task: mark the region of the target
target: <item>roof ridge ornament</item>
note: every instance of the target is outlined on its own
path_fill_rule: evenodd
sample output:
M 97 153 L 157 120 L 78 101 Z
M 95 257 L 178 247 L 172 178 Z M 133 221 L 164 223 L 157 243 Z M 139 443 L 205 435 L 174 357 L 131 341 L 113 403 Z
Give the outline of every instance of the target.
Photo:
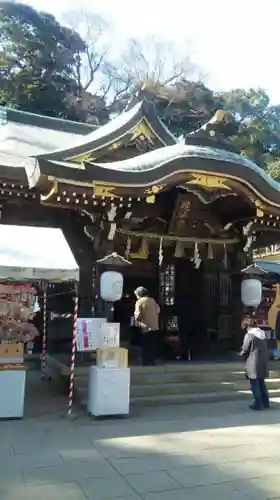
M 234 152 L 238 152 L 236 148 L 229 142 L 229 137 L 237 133 L 238 128 L 238 124 L 234 116 L 230 111 L 222 109 L 217 109 L 212 118 L 199 128 L 189 133 L 185 137 L 185 143 L 190 145 L 195 144 L 220 147 L 220 148 Z

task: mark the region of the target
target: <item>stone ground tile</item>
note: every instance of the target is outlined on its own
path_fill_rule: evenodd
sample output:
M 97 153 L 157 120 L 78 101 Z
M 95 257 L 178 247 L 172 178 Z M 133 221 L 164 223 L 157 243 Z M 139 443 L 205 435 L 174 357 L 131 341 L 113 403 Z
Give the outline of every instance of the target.
M 151 492 L 161 491 L 165 491 L 177 489 L 181 489 L 181 486 L 164 471 L 154 471 L 149 473 L 141 474 L 130 474 L 125 476 L 125 480 L 132 486 L 132 488 L 140 494 Z
M 49 442 L 52 443 L 58 442 L 65 443 L 71 443 L 71 440 L 75 446 L 79 446 L 78 445 L 82 447 L 89 448 L 93 446 L 93 443 L 85 436 L 80 432 L 78 428 L 73 427 L 73 430 L 68 430 L 65 432 L 55 432 L 47 431 L 46 435 Z
M 127 496 L 115 497 L 116 496 L 112 497 L 114 498 L 110 497 L 109 500 L 142 500 L 143 497 L 138 496 L 136 493 L 135 494 Z
M 113 479 L 117 474 L 113 467 L 111 467 L 109 463 L 97 462 L 69 464 L 65 464 L 57 467 L 45 467 L 27 468 L 22 470 L 23 477 L 27 486 L 33 486 L 76 481 L 80 479 L 95 478 L 105 478 L 109 480 Z
M 65 456 L 69 455 L 70 456 L 72 455 L 71 454 L 75 453 L 75 450 L 80 450 L 86 454 L 86 453 L 90 454 L 94 448 L 91 444 L 84 443 L 80 442 L 75 442 L 75 440 L 71 441 L 71 438 L 63 440 L 49 441 L 45 448 L 49 450 L 50 451 L 55 451 L 61 453 L 65 453 Z
M 261 458 L 271 457 L 280 458 L 280 448 L 276 445 L 259 445 L 255 443 L 253 445 L 237 446 L 233 447 L 221 448 L 216 448 L 205 450 L 203 450 L 198 453 L 194 452 L 194 456 L 200 464 L 220 464 L 230 462 L 241 462 L 254 459 Z
M 0 440 L 0 465 L 7 463 L 5 462 L 13 463 L 13 461 L 15 458 L 15 454 L 14 449 L 12 445 L 8 448 L 5 448 L 5 445 L 2 449 L 1 437 Z
M 1 485 L 0 488 L 0 495 L 1 499 L 6 500 L 73 500 L 87 500 L 85 495 L 79 485 L 74 483 L 55 484 L 53 485 L 39 486 L 30 488 L 26 488 L 23 490 L 18 490 L 12 489 L 9 491 L 1 491 Z
M 49 437 L 58 437 L 61 435 L 66 435 L 66 434 L 70 436 L 75 434 L 77 435 L 78 434 L 78 430 L 73 421 L 69 420 L 61 419 L 60 421 L 50 422 L 49 423 L 45 425 L 45 429 Z
M 76 433 L 75 431 L 71 434 L 67 432 L 66 434 L 61 433 L 60 435 L 54 436 L 50 436 L 45 432 L 33 435 L 31 430 L 30 432 L 23 435 L 14 436 L 12 442 L 15 452 L 17 455 L 34 453 L 39 449 L 44 449 L 48 451 L 55 451 L 79 448 L 84 449 L 89 449 L 89 450 L 93 448 L 92 444 L 83 436 Z
M 244 500 L 248 500 L 247 496 L 236 489 L 234 483 L 223 484 L 206 486 L 200 486 L 196 488 L 187 489 L 185 490 L 186 494 L 186 500 Z
M 31 430 L 29 434 L 28 432 L 25 436 L 19 437 L 15 437 L 12 442 L 15 452 L 15 454 L 21 455 L 22 454 L 34 454 L 39 449 L 50 449 L 49 444 L 46 438 L 46 435 L 44 434 L 40 436 L 33 436 Z
M 81 448 L 63 449 L 60 454 L 62 458 L 65 463 L 86 462 L 93 462 L 98 461 L 105 462 L 106 464 L 106 459 L 100 454 L 98 450 L 92 447 L 88 448 L 83 447 Z
M 22 478 L 17 477 L 13 480 L 10 476 L 7 480 L 7 481 L 0 478 L 0 496 L 1 500 L 9 500 L 10 498 L 14 499 L 15 498 L 16 499 L 19 494 L 23 494 L 26 490 L 27 489 L 25 484 Z
M 122 498 L 131 497 L 133 498 L 135 495 L 135 491 L 131 487 L 124 479 L 117 475 L 116 477 L 108 479 L 91 479 L 79 480 L 79 485 L 80 485 L 88 500 L 106 500 L 118 498 L 121 500 Z
M 269 458 L 262 458 L 258 459 L 239 462 L 224 463 L 219 465 L 219 469 L 229 475 L 235 480 L 252 479 L 270 475 L 276 475 L 280 473 L 280 459 L 276 460 Z
M 4 458 L 6 456 L 13 456 L 15 453 L 13 444 L 12 439 L 11 439 L 6 436 L 1 437 L 0 435 L 0 441 L 1 445 L 0 450 L 0 459 Z
M 179 489 L 177 490 L 161 492 L 156 492 L 144 494 L 142 496 L 143 500 L 192 500 L 191 496 L 187 493 L 189 491 L 185 489 Z M 205 500 L 208 500 L 207 496 Z M 221 499 L 222 500 L 228 500 L 226 499 Z M 220 500 L 220 499 L 216 499 L 216 500 Z
M 14 483 L 19 484 L 23 486 L 25 485 L 24 479 L 21 471 L 20 468 L 2 468 L 2 462 L 0 465 L 0 485 L 11 485 Z
M 276 475 L 266 476 L 261 478 L 242 481 L 236 482 L 236 486 L 237 490 L 248 496 L 246 497 L 252 500 L 265 500 L 280 499 L 280 474 Z
M 155 450 L 147 449 L 136 449 L 131 446 L 123 446 L 119 447 L 115 445 L 108 444 L 99 446 L 101 445 L 96 444 L 95 447 L 98 451 L 104 458 L 111 459 L 139 458 L 144 457 L 150 456 L 152 454 L 156 454 Z
M 244 434 L 238 432 L 237 428 L 235 435 L 230 432 L 224 432 L 222 433 L 217 430 L 213 432 L 208 436 L 204 443 L 204 449 L 208 450 L 221 448 L 225 448 L 250 445 L 255 445 L 255 443 L 262 440 L 256 436 L 246 435 L 242 435 Z M 188 437 L 186 435 L 185 439 L 187 444 Z
M 93 445 L 79 430 L 74 427 L 72 432 L 61 432 L 56 434 L 56 433 L 53 434 L 49 432 L 46 432 L 45 439 L 47 442 L 52 443 L 72 443 L 74 447 L 75 446 L 87 447 L 88 448 L 92 447 Z
M 135 494 L 131 496 L 132 495 L 127 496 L 115 497 L 115 495 L 112 499 L 111 496 L 109 500 L 142 500 L 143 497 L 138 496 L 136 493 Z
M 48 450 L 38 451 L 29 454 L 23 455 L 15 455 L 12 457 L 8 457 L 0 461 L 0 468 L 5 471 L 9 469 L 16 469 L 41 467 L 56 466 L 63 465 L 63 460 L 61 456 L 58 452 L 48 452 Z M 0 476 L 1 478 L 1 471 Z
M 167 455 L 161 455 L 157 456 L 152 456 L 132 458 L 118 459 L 111 459 L 110 461 L 116 470 L 121 474 L 128 474 L 141 473 L 155 471 L 162 471 L 173 468 L 180 467 L 189 467 L 191 468 L 198 465 L 198 463 L 193 457 L 180 455 L 176 457 Z
M 228 483 L 222 485 L 202 486 L 194 488 L 189 488 L 181 490 L 165 492 L 144 494 L 143 497 L 144 500 L 210 500 L 248 500 L 248 497 L 242 493 L 236 490 L 232 483 Z
M 219 469 L 215 466 L 209 466 L 201 466 L 184 468 L 180 468 L 168 470 L 168 474 L 176 481 L 182 486 L 187 488 L 206 485 L 223 483 L 232 481 L 232 477 Z
M 112 438 L 109 440 L 96 440 L 94 443 L 94 447 L 99 450 L 101 454 L 108 458 L 128 458 L 136 456 L 145 456 L 152 453 L 159 453 L 161 450 L 161 445 L 159 437 L 155 435 L 146 436 L 141 434 L 140 436 L 125 438 Z

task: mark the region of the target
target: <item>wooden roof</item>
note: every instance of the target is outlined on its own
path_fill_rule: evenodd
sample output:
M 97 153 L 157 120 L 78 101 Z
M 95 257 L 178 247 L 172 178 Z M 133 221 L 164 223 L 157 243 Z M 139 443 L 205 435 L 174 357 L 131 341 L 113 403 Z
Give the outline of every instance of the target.
M 100 197 L 113 199 L 125 197 L 140 198 L 152 203 L 157 195 L 177 186 L 206 200 L 220 197 L 239 196 L 261 213 L 269 212 L 280 213 L 280 184 L 271 178 L 261 169 L 251 161 L 235 152 L 226 142 L 221 142 L 220 137 L 201 137 L 197 130 L 187 137 L 185 143 L 179 142 L 165 126 L 157 115 L 153 104 L 143 100 L 130 109 L 101 127 L 96 129 L 86 124 L 80 124 L 18 112 L 9 111 L 7 116 L 2 115 L 0 129 L 0 179 L 23 183 L 28 188 L 39 190 L 43 195 L 42 200 L 52 202 L 65 191 L 82 189 L 86 196 Z M 52 132 L 70 134 L 71 140 L 62 148 L 30 155 L 24 155 L 19 147 L 10 149 L 5 146 L 5 131 L 8 124 L 12 122 L 13 112 L 23 127 L 26 118 L 27 126 L 40 129 L 39 136 L 46 134 L 47 125 Z M 136 154 L 131 158 L 120 161 L 114 161 L 114 152 L 135 143 L 139 145 L 145 143 L 145 152 Z M 215 117 L 202 128 L 206 130 L 208 126 L 219 123 Z M 108 152 L 111 156 L 108 162 Z M 19 141 L 24 142 L 23 136 Z

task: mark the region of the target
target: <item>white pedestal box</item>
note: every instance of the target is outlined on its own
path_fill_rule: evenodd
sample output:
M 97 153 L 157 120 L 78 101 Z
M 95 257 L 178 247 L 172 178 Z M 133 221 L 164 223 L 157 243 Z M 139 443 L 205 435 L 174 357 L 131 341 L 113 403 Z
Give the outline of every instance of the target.
M 16 370 L 0 370 L 0 419 L 7 418 L 22 418 L 24 414 L 25 387 L 26 377 L 26 370 L 22 369 Z
M 89 377 L 88 404 L 88 413 L 94 416 L 129 415 L 130 395 L 130 369 L 128 368 L 117 369 L 111 368 L 101 368 L 91 365 Z

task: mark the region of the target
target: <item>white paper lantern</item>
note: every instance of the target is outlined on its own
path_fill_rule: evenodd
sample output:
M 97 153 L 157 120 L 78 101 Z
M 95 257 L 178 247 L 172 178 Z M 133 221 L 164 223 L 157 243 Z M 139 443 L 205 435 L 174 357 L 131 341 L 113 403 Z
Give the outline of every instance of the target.
M 122 296 L 123 292 L 123 276 L 119 272 L 111 271 L 107 271 L 102 274 L 100 280 L 100 294 L 102 299 L 108 302 L 114 302 L 120 300 Z
M 260 281 L 256 279 L 247 279 L 243 281 L 242 280 L 241 289 L 241 299 L 243 304 L 248 307 L 256 307 L 261 303 L 262 297 L 262 285 Z

